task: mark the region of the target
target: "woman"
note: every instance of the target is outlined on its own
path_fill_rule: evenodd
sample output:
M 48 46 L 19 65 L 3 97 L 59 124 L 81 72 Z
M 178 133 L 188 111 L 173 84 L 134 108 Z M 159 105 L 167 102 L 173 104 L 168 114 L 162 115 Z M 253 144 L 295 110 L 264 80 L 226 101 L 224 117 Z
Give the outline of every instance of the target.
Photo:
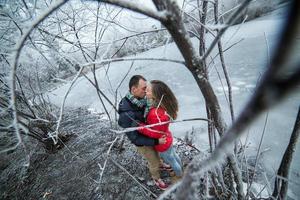
M 180 159 L 172 145 L 173 139 L 172 134 L 169 129 L 169 124 L 170 120 L 174 120 L 177 118 L 178 106 L 178 102 L 176 98 L 173 93 L 167 85 L 161 81 L 157 80 L 153 80 L 147 87 L 146 92 L 147 99 L 149 100 L 150 105 L 146 111 L 146 124 L 139 123 L 139 132 L 145 135 L 153 138 L 157 138 L 166 137 L 166 143 L 154 146 L 155 149 L 159 154 L 162 159 L 171 166 L 177 176 L 172 177 L 172 182 L 178 181 L 182 176 L 182 164 Z M 144 127 L 147 125 L 159 124 L 157 123 L 161 123 L 161 124 L 149 127 Z

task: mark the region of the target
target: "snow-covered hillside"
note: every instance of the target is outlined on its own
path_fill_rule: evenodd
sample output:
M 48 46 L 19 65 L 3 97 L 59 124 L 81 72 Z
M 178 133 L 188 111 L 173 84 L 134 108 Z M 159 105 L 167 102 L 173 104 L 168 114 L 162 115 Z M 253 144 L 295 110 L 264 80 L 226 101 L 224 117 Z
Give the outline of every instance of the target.
M 283 10 L 277 10 L 274 13 L 243 24 L 232 27 L 228 30 L 222 39 L 225 49 L 236 43 L 237 44 L 225 52 L 225 60 L 231 80 L 233 92 L 233 101 L 235 113 L 237 115 L 251 95 L 255 88 L 256 84 L 267 65 L 269 60 L 268 56 L 276 44 L 285 17 Z M 204 104 L 204 100 L 191 74 L 183 65 L 171 62 L 151 61 L 135 61 L 129 74 L 119 89 L 118 99 L 128 91 L 128 82 L 130 77 L 135 74 L 143 74 L 148 80 L 157 79 L 162 80 L 168 84 L 173 90 L 179 101 L 180 108 L 179 119 L 185 119 L 195 117 L 206 117 L 206 113 Z M 280 159 L 288 142 L 296 116 L 300 98 L 300 93 L 295 93 L 289 97 L 281 104 L 268 112 L 268 121 L 262 147 L 265 151 L 261 158 L 270 172 L 273 173 L 277 170 Z M 96 112 L 103 112 L 103 110 L 95 89 L 84 77 L 80 77 L 75 84 L 66 101 L 66 106 L 73 107 L 80 107 L 85 106 Z M 132 63 L 129 61 L 116 62 L 97 70 L 97 74 L 100 87 L 113 101 L 114 98 L 114 91 L 117 87 L 129 69 Z M 229 125 L 230 123 L 229 107 L 224 95 L 227 91 L 226 84 L 219 61 L 215 59 L 215 63 L 209 67 L 210 80 L 219 99 L 225 119 Z M 187 131 L 196 130 L 196 145 L 202 150 L 207 150 L 208 146 L 208 140 L 206 130 L 206 124 L 198 121 L 173 124 L 171 128 L 175 136 L 179 137 L 183 137 Z M 146 58 L 165 58 L 183 60 L 183 59 L 174 43 L 165 46 L 153 49 L 137 55 L 136 57 Z M 248 138 L 249 146 L 249 154 L 254 153 L 257 148 L 263 129 L 266 113 L 252 125 L 244 135 L 243 142 Z M 295 189 L 299 188 L 300 180 L 299 174 L 300 164 L 300 147 L 298 147 L 294 159 L 292 166 L 291 176 L 296 176 L 298 173 L 298 178 L 293 180 L 297 183 L 291 183 L 290 188 L 294 194 L 289 193 L 290 197 L 300 196 L 300 192 Z M 61 107 L 62 100 L 70 84 L 66 84 L 49 93 L 50 101 Z M 114 117 L 114 112 L 108 104 L 105 105 L 110 108 L 112 117 Z M 193 39 L 194 46 L 198 47 L 198 41 Z M 220 82 L 217 71 L 221 74 L 221 78 L 222 82 Z M 217 52 L 213 52 L 210 56 L 214 57 Z M 105 75 L 107 71 L 109 79 L 109 81 Z M 212 38 L 207 38 L 208 43 Z M 92 73 L 87 75 L 92 78 Z

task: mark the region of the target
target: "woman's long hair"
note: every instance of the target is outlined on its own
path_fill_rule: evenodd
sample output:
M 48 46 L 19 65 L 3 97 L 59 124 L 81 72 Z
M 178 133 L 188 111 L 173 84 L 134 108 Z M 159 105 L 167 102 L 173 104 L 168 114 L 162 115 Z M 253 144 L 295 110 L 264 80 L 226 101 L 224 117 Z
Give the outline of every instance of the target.
M 171 118 L 175 120 L 177 118 L 178 106 L 178 102 L 175 96 L 171 90 L 164 82 L 157 80 L 153 80 L 149 83 L 151 83 L 152 89 L 153 102 L 152 102 L 154 107 L 158 107 L 159 106 L 165 109 L 168 114 L 169 114 Z

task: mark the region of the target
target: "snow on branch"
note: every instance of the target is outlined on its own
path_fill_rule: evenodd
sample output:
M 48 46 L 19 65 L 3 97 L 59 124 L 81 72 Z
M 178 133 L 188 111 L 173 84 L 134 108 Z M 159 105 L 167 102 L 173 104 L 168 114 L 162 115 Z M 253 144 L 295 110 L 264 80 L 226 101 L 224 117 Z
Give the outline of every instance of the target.
M 138 183 L 138 185 L 142 187 L 144 190 L 148 192 L 156 198 L 157 198 L 157 195 L 150 190 L 138 181 L 137 178 L 136 178 L 131 174 L 127 171 L 129 170 L 127 170 L 116 161 L 110 158 L 109 158 L 112 163 L 116 165 L 116 166 L 122 170 L 127 174 L 137 183 Z
M 170 123 L 176 123 L 190 121 L 194 121 L 198 120 L 203 121 L 207 121 L 209 123 L 214 123 L 210 120 L 205 118 L 191 118 L 191 119 L 175 120 L 171 121 L 167 121 L 154 124 L 146 125 L 142 127 L 145 128 L 150 128 L 155 126 L 162 125 Z M 117 133 L 117 134 L 129 132 L 133 131 L 138 130 L 141 128 L 139 127 L 129 127 L 131 128 L 126 128 L 122 130 L 115 130 L 111 129 L 111 131 Z
M 145 34 L 152 33 L 156 33 L 161 31 L 165 31 L 168 29 L 164 28 L 159 28 L 161 29 L 157 29 L 146 31 L 140 32 L 132 35 L 126 36 L 122 38 L 114 40 L 113 42 L 112 40 L 113 43 L 128 39 L 134 37 Z M 103 45 L 112 43 L 110 42 L 102 42 Z
M 80 65 L 84 67 L 97 64 L 106 64 L 112 62 L 129 61 L 143 60 L 150 61 L 163 61 L 172 62 L 185 65 L 185 62 L 183 61 L 171 59 L 159 58 L 142 58 L 134 57 L 131 57 L 127 58 L 121 58 L 109 59 L 92 62 L 87 63 L 83 64 Z
M 208 49 L 204 55 L 201 59 L 204 60 L 206 59 L 213 49 L 220 39 L 221 37 L 229 27 L 235 23 L 238 17 L 242 12 L 248 5 L 251 1 L 252 0 L 245 0 L 241 5 L 232 15 L 226 23 L 226 26 L 222 28 L 211 44 Z
M 68 1 L 66 0 L 59 0 L 54 3 L 50 5 L 48 9 L 33 21 L 27 30 L 24 31 L 22 36 L 18 42 L 16 44 L 15 48 L 15 52 L 12 57 L 11 72 L 10 76 L 11 82 L 11 105 L 13 117 L 13 126 L 15 127 L 15 131 L 18 141 L 13 147 L 4 150 L 0 152 L 0 153 L 7 152 L 7 151 L 15 149 L 16 147 L 22 143 L 22 139 L 20 135 L 19 128 L 18 117 L 16 103 L 16 72 L 18 64 L 19 57 L 26 40 L 29 36 L 32 31 L 44 20 L 53 12 L 65 3 Z
M 98 0 L 98 1 L 114 5 L 131 10 L 145 15 L 158 20 L 160 21 L 166 19 L 166 12 L 162 11 L 157 11 L 153 9 L 149 8 L 148 8 L 144 5 L 140 3 L 135 1 L 125 0 Z
M 219 29 L 224 27 L 224 25 L 218 25 L 218 26 L 214 24 L 206 25 L 204 24 L 200 21 L 190 14 L 182 10 L 183 14 L 191 18 L 192 19 L 201 26 L 205 28 L 211 35 L 215 37 L 216 36 L 214 32 L 212 31 L 217 28 Z
M 66 99 L 74 84 L 79 77 L 82 72 L 84 68 L 85 67 L 81 67 L 77 74 L 72 81 L 63 99 L 62 104 L 60 110 L 60 114 L 57 124 L 55 132 L 54 133 L 56 134 L 52 135 L 53 134 L 49 133 L 49 138 L 50 136 L 53 141 L 55 145 L 56 144 L 57 144 L 59 137 L 58 139 L 59 129 L 60 125 L 62 120 L 64 109 Z
M 104 162 L 103 166 L 102 167 L 100 163 L 98 163 L 98 165 L 101 171 L 100 173 L 100 177 L 98 183 L 101 184 L 103 175 L 107 164 L 107 162 L 110 157 L 110 153 L 112 148 L 116 142 L 119 138 L 120 137 L 116 137 L 112 142 L 108 149 L 107 154 L 107 156 Z

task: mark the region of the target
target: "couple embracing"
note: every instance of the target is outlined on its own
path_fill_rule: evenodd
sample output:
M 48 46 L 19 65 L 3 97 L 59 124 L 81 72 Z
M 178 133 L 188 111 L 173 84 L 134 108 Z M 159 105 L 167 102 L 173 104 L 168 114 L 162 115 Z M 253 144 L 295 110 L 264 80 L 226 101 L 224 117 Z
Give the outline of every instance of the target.
M 173 136 L 169 129 L 169 121 L 177 119 L 178 105 L 177 100 L 170 88 L 163 82 L 158 80 L 153 80 L 147 85 L 146 79 L 140 75 L 134 75 L 129 82 L 129 92 L 121 101 L 119 105 L 119 118 L 118 122 L 121 127 L 125 128 L 134 127 L 138 127 L 137 130 L 126 133 L 130 141 L 136 146 L 139 153 L 147 160 L 150 173 L 156 186 L 163 190 L 164 190 L 169 186 L 160 178 L 160 170 L 165 169 L 176 172 L 171 178 L 173 183 L 179 180 L 182 176 L 183 172 L 181 160 L 175 151 L 173 144 Z M 145 126 L 150 125 L 150 128 Z

